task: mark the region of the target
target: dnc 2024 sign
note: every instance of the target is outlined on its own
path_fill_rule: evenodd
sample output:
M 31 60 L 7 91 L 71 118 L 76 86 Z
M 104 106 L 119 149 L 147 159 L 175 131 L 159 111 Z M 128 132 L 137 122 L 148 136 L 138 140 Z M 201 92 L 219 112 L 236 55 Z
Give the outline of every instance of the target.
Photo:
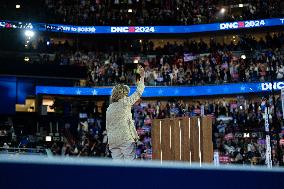
M 272 86 L 272 84 L 273 83 L 261 83 L 261 87 L 262 91 L 265 91 L 272 90 L 272 88 L 273 86 L 273 89 L 278 90 L 282 90 L 280 89 L 284 88 L 284 82 L 280 81 L 282 82 L 274 82 Z
M 236 22 L 222 23 L 220 25 L 220 30 L 229 29 L 247 28 L 260 27 L 262 27 L 266 25 L 265 20 L 253 20 L 249 21 L 240 21 Z M 283 19 L 279 19 L 282 20 L 283 23 Z
M 160 34 L 176 34 L 181 33 L 185 34 L 201 32 L 208 32 L 239 29 L 258 28 L 277 26 L 283 26 L 284 22 L 284 18 L 270 18 L 272 19 L 250 20 L 244 21 L 226 22 L 222 23 L 200 24 L 184 26 L 84 26 L 68 25 L 60 24 L 40 23 L 32 22 L 30 23 L 18 21 L 14 21 L 0 20 L 0 29 L 4 28 L 9 29 L 27 29 L 37 31 L 57 32 L 66 33 L 89 34 L 115 34 L 119 33 L 128 34 L 140 33 L 147 34 L 155 33 Z

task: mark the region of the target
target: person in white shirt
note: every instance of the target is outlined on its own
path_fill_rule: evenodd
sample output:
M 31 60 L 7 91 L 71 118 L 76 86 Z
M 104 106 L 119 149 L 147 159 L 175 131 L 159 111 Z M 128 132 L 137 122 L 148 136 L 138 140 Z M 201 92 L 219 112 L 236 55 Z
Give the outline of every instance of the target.
M 4 143 L 3 147 L 4 149 L 8 149 L 9 147 L 10 146 L 6 143 Z
M 112 158 L 115 159 L 131 160 L 135 159 L 135 143 L 138 139 L 138 135 L 136 131 L 132 117 L 131 108 L 134 103 L 139 100 L 145 88 L 144 83 L 144 70 L 141 66 L 138 68 L 138 72 L 140 75 L 140 81 L 138 82 L 136 91 L 132 95 L 128 97 L 128 94 L 130 91 L 129 87 L 126 85 L 119 84 L 114 87 L 112 91 L 111 99 L 111 103 L 107 109 L 106 114 L 106 125 L 108 140 L 109 148 L 112 154 Z

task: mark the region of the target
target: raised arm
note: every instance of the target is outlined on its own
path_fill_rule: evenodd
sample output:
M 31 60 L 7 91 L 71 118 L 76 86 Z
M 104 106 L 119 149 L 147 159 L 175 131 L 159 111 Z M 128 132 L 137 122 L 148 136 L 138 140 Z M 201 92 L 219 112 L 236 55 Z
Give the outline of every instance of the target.
M 127 97 L 127 100 L 128 104 L 132 105 L 138 100 L 139 100 L 142 95 L 144 91 L 145 86 L 144 83 L 144 68 L 141 66 L 138 67 L 138 72 L 140 75 L 140 79 L 138 83 L 137 84 L 137 88 L 136 90 L 131 96 Z

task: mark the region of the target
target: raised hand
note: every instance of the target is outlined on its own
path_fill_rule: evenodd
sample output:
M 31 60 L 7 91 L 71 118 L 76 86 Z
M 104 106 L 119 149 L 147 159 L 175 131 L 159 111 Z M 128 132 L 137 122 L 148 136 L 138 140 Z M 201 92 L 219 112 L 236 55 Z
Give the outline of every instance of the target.
M 143 76 L 144 78 L 145 72 L 145 71 L 143 67 L 139 65 L 138 68 L 138 72 L 142 78 Z

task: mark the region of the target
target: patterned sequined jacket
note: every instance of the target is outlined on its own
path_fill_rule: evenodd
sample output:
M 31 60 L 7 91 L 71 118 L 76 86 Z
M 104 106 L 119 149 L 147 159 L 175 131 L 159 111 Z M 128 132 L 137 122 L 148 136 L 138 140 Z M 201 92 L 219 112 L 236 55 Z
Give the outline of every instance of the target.
M 131 96 L 122 98 L 117 102 L 115 102 L 111 103 L 107 109 L 106 116 L 106 126 L 109 146 L 111 147 L 115 147 L 127 142 L 131 143 L 135 141 L 138 137 L 134 124 L 134 122 L 132 118 L 131 108 L 134 103 L 140 98 L 143 92 L 145 87 L 144 84 L 144 80 L 140 80 L 137 85 L 137 89 L 136 90 Z

